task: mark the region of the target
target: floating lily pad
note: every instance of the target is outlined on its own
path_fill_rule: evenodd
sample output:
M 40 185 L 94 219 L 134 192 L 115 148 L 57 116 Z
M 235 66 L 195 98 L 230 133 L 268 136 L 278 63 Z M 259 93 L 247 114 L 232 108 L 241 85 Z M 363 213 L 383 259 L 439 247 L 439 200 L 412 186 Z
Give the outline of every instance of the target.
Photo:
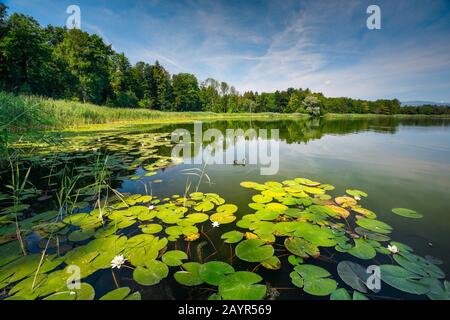
M 392 209 L 392 212 L 400 216 L 413 219 L 419 219 L 423 217 L 423 215 L 413 210 L 404 208 L 396 208 Z
M 286 239 L 284 243 L 284 244 L 287 250 L 292 253 L 296 255 L 301 257 L 306 258 L 310 256 L 317 257 L 321 254 L 317 246 L 306 240 L 299 238 L 295 237 L 291 237 Z
M 164 263 L 169 266 L 178 266 L 183 264 L 182 260 L 188 259 L 188 257 L 186 253 L 182 251 L 176 250 L 172 250 L 174 251 L 169 251 L 164 254 L 161 258 Z
M 320 267 L 314 265 L 310 265 L 302 264 L 304 265 L 299 265 L 294 268 L 295 271 L 298 275 L 302 281 L 301 281 L 293 275 L 291 275 L 291 279 L 296 279 L 297 286 L 303 287 L 304 291 L 312 295 L 319 296 L 325 296 L 330 294 L 336 290 L 337 284 L 333 279 L 328 278 L 330 274 L 328 271 Z
M 330 296 L 330 300 L 352 300 L 352 298 L 348 292 L 345 288 L 337 288 Z
M 385 223 L 378 220 L 364 218 L 356 220 L 356 224 L 368 230 L 379 233 L 383 234 L 387 234 L 392 232 L 392 227 L 389 225 Z
M 101 296 L 100 300 L 123 300 L 128 296 L 131 291 L 132 290 L 128 287 L 123 287 L 111 291 L 106 294 L 102 297 Z
M 244 234 L 238 231 L 232 231 L 222 234 L 221 239 L 224 239 L 224 242 L 229 243 L 236 243 L 242 240 Z
M 266 285 L 258 284 L 262 279 L 258 274 L 250 272 L 244 271 L 240 271 L 226 276 L 219 282 L 219 293 L 223 299 L 228 300 L 261 300 L 265 295 L 267 290 Z
M 133 275 L 133 279 L 138 283 L 145 286 L 151 286 L 159 283 L 163 279 L 167 277 L 169 272 L 167 265 L 160 261 L 155 260 L 145 261 L 145 266 L 139 266 L 134 270 Z
M 356 245 L 347 251 L 347 252 L 352 255 L 360 259 L 367 260 L 373 259 L 376 255 L 376 251 L 372 245 L 366 240 L 362 239 L 354 239 L 355 244 Z
M 429 292 L 430 291 L 429 287 L 425 284 L 419 281 L 421 277 L 413 273 L 412 273 L 401 267 L 393 265 L 380 265 L 381 276 L 381 280 L 392 287 L 397 289 L 408 293 L 421 295 Z
M 349 286 L 358 291 L 365 293 L 367 292 L 366 282 L 367 282 L 368 275 L 364 267 L 356 263 L 349 261 L 340 261 L 337 267 L 337 271 L 342 280 Z
M 249 262 L 261 262 L 271 257 L 274 253 L 274 249 L 271 245 L 266 245 L 264 241 L 259 239 L 252 239 L 248 240 L 244 240 L 237 245 L 235 250 L 237 256 L 242 260 Z
M 366 197 L 369 195 L 363 191 L 355 189 L 348 189 L 347 188 L 346 193 L 354 197 Z
M 187 262 L 189 263 L 184 263 L 182 266 L 183 270 L 181 271 L 177 271 L 174 275 L 175 280 L 179 283 L 186 286 L 196 286 L 201 284 L 205 281 L 200 277 L 199 269 L 200 271 L 201 264 L 194 262 Z
M 252 197 L 252 200 L 256 203 L 261 203 L 263 204 L 271 202 L 273 199 L 273 198 L 269 196 L 260 195 L 256 195 Z
M 230 265 L 224 262 L 218 261 L 210 261 L 200 266 L 198 272 L 201 279 L 205 282 L 211 285 L 217 286 L 224 277 L 235 272 L 234 268 Z
M 277 270 L 281 268 L 281 262 L 279 258 L 275 256 L 273 256 L 261 262 L 261 264 L 264 268 L 272 270 Z

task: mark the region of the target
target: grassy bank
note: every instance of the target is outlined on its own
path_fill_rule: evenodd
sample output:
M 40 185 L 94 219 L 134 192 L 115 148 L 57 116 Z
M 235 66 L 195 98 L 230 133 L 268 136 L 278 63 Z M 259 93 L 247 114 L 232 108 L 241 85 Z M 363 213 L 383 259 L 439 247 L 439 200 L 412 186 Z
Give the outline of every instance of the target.
M 449 118 L 450 120 L 450 115 L 437 115 L 415 114 L 397 114 L 393 115 L 375 114 L 345 114 L 329 113 L 324 116 L 324 118 L 329 119 L 354 119 L 377 118 L 405 118 L 403 119 L 410 118 L 430 118 L 428 119 L 435 118 L 443 119 Z
M 196 120 L 206 121 L 240 119 L 290 119 L 309 118 L 306 114 L 254 113 L 223 113 L 201 112 L 165 112 L 143 109 L 113 108 L 77 102 L 51 99 L 32 96 L 18 96 L 7 93 L 0 92 L 0 131 L 7 131 L 13 134 L 17 134 L 34 130 L 40 131 L 47 130 L 84 130 L 116 128 L 139 124 L 167 124 L 189 122 Z M 391 116 L 371 114 L 327 114 L 325 118 L 336 119 L 366 118 L 381 117 L 399 117 L 403 118 L 422 117 L 450 117 L 448 116 L 406 115 L 397 115 Z
M 18 132 L 30 129 L 34 129 L 57 130 L 75 128 L 81 129 L 95 125 L 114 125 L 164 123 L 168 123 L 187 122 L 197 120 L 241 119 L 256 118 L 304 118 L 308 116 L 301 114 L 252 113 L 233 113 L 191 112 L 165 112 L 143 109 L 114 108 L 63 100 L 56 100 L 32 96 L 16 96 L 8 93 L 0 92 L 0 126 L 4 127 L 6 126 L 12 130 Z

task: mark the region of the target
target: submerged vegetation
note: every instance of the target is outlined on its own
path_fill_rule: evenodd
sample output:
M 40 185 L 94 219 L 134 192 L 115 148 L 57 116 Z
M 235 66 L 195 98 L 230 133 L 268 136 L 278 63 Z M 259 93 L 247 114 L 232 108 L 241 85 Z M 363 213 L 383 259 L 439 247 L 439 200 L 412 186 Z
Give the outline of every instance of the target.
M 89 300 L 94 299 L 146 299 L 155 297 L 146 288 L 170 285 L 177 288 L 186 299 L 281 299 L 287 287 L 297 299 L 319 298 L 352 300 L 402 298 L 403 294 L 434 299 L 449 299 L 450 288 L 437 258 L 417 255 L 411 247 L 396 240 L 394 228 L 377 218 L 377 213 L 363 206 L 368 193 L 355 189 L 348 189 L 345 194 L 333 194 L 334 186 L 303 178 L 261 183 L 243 181 L 240 186 L 252 193 L 248 199 L 248 206 L 239 207 L 218 194 L 201 191 L 201 180 L 212 184 L 206 168 L 180 171 L 188 174 L 184 193 L 157 196 L 152 192 L 155 185 L 163 182 L 158 174 L 174 164 L 164 151 L 172 145 L 166 134 L 118 132 L 81 136 L 28 153 L 26 147 L 16 165 L 5 168 L 1 175 L 7 187 L 0 190 L 0 294 L 3 299 Z M 381 287 L 374 291 L 369 287 L 367 266 L 379 266 L 381 271 Z M 124 180 L 144 184 L 145 193 L 121 193 L 117 189 Z M 407 219 L 421 219 L 422 214 L 406 208 L 394 208 L 392 213 Z M 77 287 L 68 287 L 74 270 L 79 270 L 81 284 Z M 276 279 L 269 276 L 280 272 Z M 285 283 L 276 282 L 284 277 Z

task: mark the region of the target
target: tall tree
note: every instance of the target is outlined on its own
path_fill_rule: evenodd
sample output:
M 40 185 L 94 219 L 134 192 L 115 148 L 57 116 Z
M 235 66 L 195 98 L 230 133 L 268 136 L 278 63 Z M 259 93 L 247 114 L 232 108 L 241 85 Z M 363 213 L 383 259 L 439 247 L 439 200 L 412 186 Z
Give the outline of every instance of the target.
M 171 98 L 172 90 L 170 80 L 170 75 L 157 60 L 155 64 L 152 68 L 152 93 L 151 95 L 154 100 L 154 105 L 155 109 L 162 110 L 172 110 Z
M 85 102 L 91 102 L 100 104 L 105 102 L 109 86 L 109 57 L 112 53 L 111 47 L 105 44 L 101 38 L 96 35 L 92 35 L 77 29 L 70 29 L 64 39 L 55 49 L 55 56 L 67 69 L 73 77 L 75 81 L 74 96 Z
M 194 75 L 186 73 L 181 73 L 173 76 L 173 88 L 174 102 L 175 110 L 180 111 L 201 111 L 201 107 L 200 102 L 198 81 Z
M 9 90 L 21 92 L 27 92 L 41 94 L 45 94 L 47 81 L 51 76 L 48 66 L 51 56 L 51 51 L 50 47 L 47 43 L 43 32 L 37 21 L 31 17 L 21 14 L 15 13 L 7 19 L 6 28 L 1 31 L 5 33 L 0 42 L 0 52 L 3 62 L 2 68 L 4 74 L 3 81 L 3 87 Z M 4 21 L 5 10 L 2 14 Z

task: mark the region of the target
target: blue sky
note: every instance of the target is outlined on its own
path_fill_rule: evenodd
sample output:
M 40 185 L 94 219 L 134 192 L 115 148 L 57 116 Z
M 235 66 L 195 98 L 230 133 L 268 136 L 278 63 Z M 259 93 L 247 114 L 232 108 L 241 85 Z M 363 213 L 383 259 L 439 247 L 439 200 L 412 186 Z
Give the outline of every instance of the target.
M 211 77 L 228 82 L 242 92 L 246 90 L 271 91 L 295 87 L 310 88 L 314 91 L 320 91 L 329 96 L 347 96 L 366 99 L 395 98 L 402 100 L 419 100 L 450 101 L 450 0 L 421 1 L 411 0 L 364 1 L 316 0 L 307 1 L 295 0 L 254 1 L 188 0 L 107 1 L 41 0 L 10 0 L 5 2 L 10 8 L 10 12 L 20 12 L 33 16 L 43 25 L 50 24 L 64 26 L 67 18 L 66 7 L 72 4 L 80 5 L 82 29 L 91 33 L 97 33 L 117 51 L 125 53 L 133 63 L 142 60 L 152 63 L 158 59 L 171 73 L 186 72 L 194 73 L 201 80 Z M 381 7 L 382 30 L 370 30 L 366 28 L 367 6 L 377 4 Z

